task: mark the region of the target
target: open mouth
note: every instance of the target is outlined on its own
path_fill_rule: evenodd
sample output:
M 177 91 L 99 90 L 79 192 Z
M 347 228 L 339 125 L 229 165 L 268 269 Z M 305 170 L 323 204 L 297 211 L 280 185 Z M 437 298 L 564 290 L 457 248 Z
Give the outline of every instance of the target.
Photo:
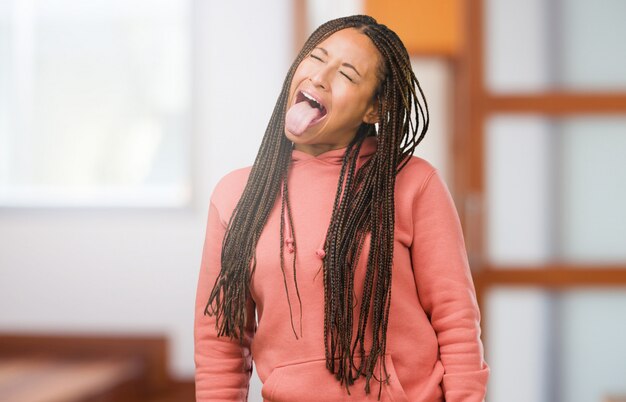
M 295 104 L 303 102 L 308 102 L 311 107 L 319 110 L 318 116 L 312 121 L 309 125 L 315 124 L 326 116 L 327 112 L 326 107 L 311 95 L 303 91 L 299 91 L 296 97 Z
M 310 127 L 317 124 L 324 119 L 327 114 L 327 109 L 321 101 L 312 95 L 304 91 L 298 91 L 295 98 L 295 102 L 288 110 L 285 117 L 285 128 L 294 135 L 299 136 L 301 135 Z

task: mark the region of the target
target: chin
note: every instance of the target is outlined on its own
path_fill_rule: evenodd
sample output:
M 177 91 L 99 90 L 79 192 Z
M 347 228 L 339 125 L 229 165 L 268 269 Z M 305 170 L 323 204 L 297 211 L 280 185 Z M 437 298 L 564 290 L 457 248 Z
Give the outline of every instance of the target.
M 293 134 L 286 129 L 285 128 L 284 133 L 286 138 L 296 144 L 316 144 L 316 139 L 319 135 L 319 131 L 311 129 L 305 131 L 302 135 L 298 136 Z

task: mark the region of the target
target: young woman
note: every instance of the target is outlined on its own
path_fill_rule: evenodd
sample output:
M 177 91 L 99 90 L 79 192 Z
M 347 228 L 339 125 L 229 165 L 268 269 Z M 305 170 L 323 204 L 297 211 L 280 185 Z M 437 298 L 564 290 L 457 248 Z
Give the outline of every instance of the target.
M 198 401 L 247 401 L 253 360 L 262 383 L 262 399 L 269 401 L 483 401 L 489 369 L 484 360 L 479 325 L 480 318 L 457 211 L 439 172 L 425 160 L 411 155 L 428 128 L 428 109 L 405 48 L 395 33 L 368 16 L 352 16 L 326 22 L 313 33 L 290 68 L 253 166 L 232 171 L 221 179 L 212 193 L 197 292 L 195 319 L 196 392 Z

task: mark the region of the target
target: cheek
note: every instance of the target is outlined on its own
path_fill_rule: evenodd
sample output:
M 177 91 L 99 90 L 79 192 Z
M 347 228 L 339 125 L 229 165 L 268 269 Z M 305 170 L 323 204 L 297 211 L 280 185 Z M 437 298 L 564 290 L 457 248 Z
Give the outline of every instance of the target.
M 369 99 L 368 94 L 345 85 L 333 93 L 337 95 L 336 100 L 337 100 L 336 104 L 343 107 L 353 115 L 359 115 L 364 113 L 369 104 Z
M 296 69 L 295 74 L 294 72 L 294 77 L 299 77 L 297 78 L 302 79 L 307 76 L 310 75 L 313 68 L 312 64 L 308 59 L 304 59 L 299 65 Z
M 339 74 L 334 80 L 332 85 L 333 87 L 333 95 L 343 104 L 354 104 L 354 102 L 357 98 L 357 92 L 353 86 L 342 77 Z

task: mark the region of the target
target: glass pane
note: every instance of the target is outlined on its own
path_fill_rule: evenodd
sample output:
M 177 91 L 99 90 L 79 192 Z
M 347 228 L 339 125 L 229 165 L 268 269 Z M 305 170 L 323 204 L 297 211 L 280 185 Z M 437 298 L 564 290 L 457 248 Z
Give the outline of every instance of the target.
M 534 289 L 494 288 L 487 293 L 485 313 L 488 318 L 486 330 L 486 359 L 492 370 L 489 387 L 488 402 L 536 401 L 541 402 L 571 402 L 608 401 L 610 397 L 626 397 L 626 345 L 623 341 L 623 335 L 626 331 L 626 289 L 582 290 L 552 293 Z
M 624 155 L 626 151 L 626 117 L 583 117 L 564 120 L 558 126 L 562 143 L 561 194 L 559 203 L 562 207 L 562 213 L 560 229 L 560 253 L 563 259 L 570 261 L 586 261 L 617 262 L 626 260 L 626 159 Z
M 608 395 L 626 397 L 626 345 L 623 340 L 626 333 L 626 290 L 601 291 L 597 290 L 565 292 L 559 299 L 560 323 L 559 371 L 562 377 L 560 381 L 560 396 L 562 401 L 574 402 L 605 401 Z
M 190 137 L 189 129 L 191 64 L 190 59 L 189 3 L 172 0 L 92 1 L 53 0 L 25 2 L 14 0 L 2 12 L 0 30 L 9 30 L 8 43 L 0 42 L 3 69 L 0 73 L 0 125 L 7 128 L 0 138 L 0 149 L 5 149 L 0 167 L 0 204 L 9 205 L 49 204 L 58 205 L 131 204 L 184 205 L 190 197 L 189 167 Z
M 538 91 L 547 87 L 550 82 L 550 76 L 548 55 L 549 49 L 547 39 L 549 28 L 545 7 L 546 0 L 528 0 L 524 1 L 510 0 L 485 0 L 484 6 L 485 85 L 494 92 L 515 92 Z
M 485 345 L 486 360 L 491 370 L 488 389 L 487 402 L 558 402 L 548 399 L 547 386 L 549 379 L 548 365 L 546 363 L 550 319 L 550 300 L 547 294 L 538 290 L 528 289 L 493 289 L 486 293 L 484 315 L 486 324 Z
M 554 254 L 552 237 L 550 233 L 551 224 L 550 203 L 552 178 L 547 173 L 552 172 L 552 149 L 551 124 L 549 120 L 534 116 L 499 116 L 488 121 L 486 129 L 485 194 L 485 201 L 487 237 L 487 259 L 494 264 L 543 264 Z
M 501 265 L 540 264 L 556 260 L 574 263 L 624 263 L 626 259 L 626 191 L 626 160 L 623 156 L 626 149 L 626 116 L 578 117 L 554 120 L 535 116 L 500 116 L 490 119 L 486 127 L 486 163 L 485 167 L 486 193 L 487 256 L 490 262 Z
M 485 38 L 485 79 L 488 87 L 494 92 L 535 92 L 561 88 L 571 90 L 626 91 L 626 49 L 623 45 L 623 39 L 626 35 L 624 20 L 626 13 L 626 3 L 622 0 L 608 0 L 600 2 L 585 0 L 529 0 L 522 2 L 511 0 L 487 0 L 484 4 Z
M 556 33 L 563 41 L 560 49 L 561 57 L 558 63 L 556 84 L 569 89 L 582 90 L 626 90 L 626 48 L 623 41 L 626 36 L 626 2 L 622 0 L 604 0 L 600 2 L 585 0 L 561 0 L 555 3 L 560 4 L 561 33 Z
M 11 8 L 9 2 L 0 1 L 0 184 L 8 179 L 9 143 L 8 133 L 10 132 L 9 120 L 10 112 L 10 103 L 8 98 L 5 94 L 9 93 L 11 86 L 11 81 L 9 75 L 9 66 L 5 61 L 9 59 L 11 39 L 12 39 L 10 16 L 11 14 Z
M 436 167 L 448 183 L 452 183 L 451 171 L 450 148 L 449 144 L 451 135 L 450 108 L 452 101 L 450 86 L 453 79 L 453 73 L 448 62 L 444 59 L 431 57 L 411 57 L 411 66 L 421 85 L 423 90 L 427 97 L 430 121 L 427 134 L 413 154 L 427 160 Z

